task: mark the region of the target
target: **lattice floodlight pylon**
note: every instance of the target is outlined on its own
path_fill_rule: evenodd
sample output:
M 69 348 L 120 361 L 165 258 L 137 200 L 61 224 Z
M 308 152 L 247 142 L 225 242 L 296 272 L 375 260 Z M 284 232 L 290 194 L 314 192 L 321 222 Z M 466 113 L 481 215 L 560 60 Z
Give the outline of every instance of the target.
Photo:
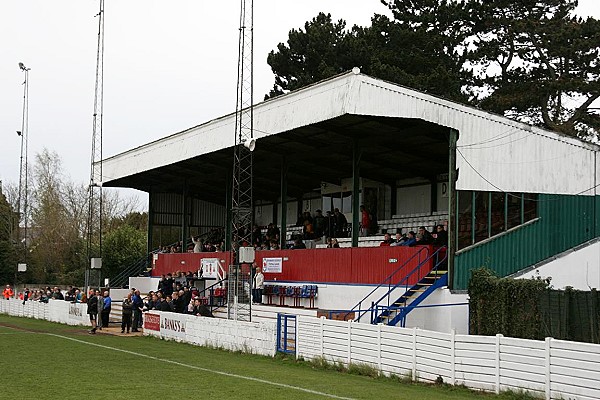
M 239 44 L 235 134 L 232 187 L 231 230 L 231 261 L 228 272 L 228 319 L 251 321 L 251 297 L 252 279 L 250 265 L 239 263 L 239 246 L 252 245 L 251 235 L 253 218 L 253 159 L 250 145 L 253 139 L 253 0 L 241 0 L 240 11 Z
M 91 151 L 90 181 L 88 189 L 88 217 L 86 229 L 87 241 L 87 253 L 88 265 L 86 266 L 85 283 L 86 288 L 90 285 L 92 270 L 90 267 L 92 258 L 102 258 L 102 217 L 103 213 L 102 182 L 102 136 L 103 114 L 103 70 L 104 48 L 104 0 L 99 0 L 99 12 L 96 16 L 98 19 L 98 27 L 97 50 L 94 106 Z M 99 268 L 97 280 L 99 286 L 101 275 Z

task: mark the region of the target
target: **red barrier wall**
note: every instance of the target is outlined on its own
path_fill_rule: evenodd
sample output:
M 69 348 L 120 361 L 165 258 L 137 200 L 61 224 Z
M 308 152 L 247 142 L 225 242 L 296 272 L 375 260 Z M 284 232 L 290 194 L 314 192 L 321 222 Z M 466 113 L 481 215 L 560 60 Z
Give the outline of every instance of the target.
M 354 284 L 379 284 L 404 263 L 407 263 L 395 276 L 393 281 L 398 282 L 400 278 L 409 274 L 420 262 L 424 260 L 435 251 L 432 246 L 401 247 L 384 247 L 294 250 L 260 251 L 256 252 L 256 263 L 261 266 L 263 257 L 273 258 L 282 257 L 282 273 L 265 273 L 265 280 Z M 202 258 L 219 258 L 226 271 L 229 263 L 229 253 L 186 253 L 160 254 L 154 264 L 152 276 L 159 276 L 170 272 L 181 271 L 198 271 Z M 429 260 L 420 270 L 419 276 L 412 276 L 408 284 L 415 284 L 419 279 L 430 271 L 434 264 L 433 260 Z

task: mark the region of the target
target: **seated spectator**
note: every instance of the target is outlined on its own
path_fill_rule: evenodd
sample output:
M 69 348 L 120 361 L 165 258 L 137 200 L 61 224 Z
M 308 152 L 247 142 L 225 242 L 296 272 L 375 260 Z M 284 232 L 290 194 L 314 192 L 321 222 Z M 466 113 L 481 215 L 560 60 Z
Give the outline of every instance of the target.
M 329 238 L 327 241 L 327 248 L 338 248 L 340 247 L 337 239 L 335 238 Z
M 403 237 L 400 233 L 396 233 L 395 237 L 390 244 L 390 246 L 400 246 L 406 239 L 406 237 Z
M 415 235 L 416 236 L 414 231 L 409 231 L 411 232 L 408 232 L 407 238 L 404 242 L 399 245 L 401 246 L 413 246 L 417 243 L 416 239 Z
M 446 246 L 448 243 L 448 233 L 444 228 L 443 224 L 438 224 L 436 227 L 436 231 L 434 235 L 434 237 L 433 244 L 437 246 Z
M 418 232 L 416 236 L 416 238 L 417 244 L 422 245 L 431 244 L 433 241 L 433 237 L 432 237 L 430 232 L 423 226 L 422 226 L 418 228 Z
M 192 313 L 193 315 L 214 318 L 214 316 L 211 312 L 206 306 L 202 304 L 200 299 L 196 298 L 194 301 L 194 307 Z
M 271 240 L 270 246 L 270 250 L 280 250 L 279 243 L 277 241 L 273 240 L 272 242 Z
M 386 233 L 385 232 L 383 241 L 380 243 L 380 247 L 389 247 L 393 242 L 389 233 Z
M 306 249 L 306 245 L 303 242 L 301 238 L 296 238 L 293 245 L 292 249 Z

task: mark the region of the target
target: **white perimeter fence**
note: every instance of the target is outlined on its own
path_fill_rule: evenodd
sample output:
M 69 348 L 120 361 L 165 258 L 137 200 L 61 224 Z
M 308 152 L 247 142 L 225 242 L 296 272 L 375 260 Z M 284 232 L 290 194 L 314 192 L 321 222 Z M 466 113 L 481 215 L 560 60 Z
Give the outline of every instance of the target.
M 467 335 L 330 320 L 297 315 L 296 334 L 296 356 L 311 359 L 318 357 L 335 363 L 369 365 L 388 375 L 409 376 L 418 381 L 435 381 L 439 376 L 447 383 L 495 392 L 506 390 L 526 390 L 547 399 L 578 399 L 585 400 L 600 399 L 600 345 L 556 340 L 549 338 L 543 341 L 509 338 L 499 335 L 494 337 Z M 271 356 L 275 353 L 277 330 L 276 322 L 242 322 L 162 312 L 145 313 L 144 334 L 198 345 L 207 345 Z M 56 301 L 45 304 L 30 301 L 23 305 L 17 300 L 0 300 L 0 313 L 47 320 L 75 325 L 88 325 L 85 305 Z

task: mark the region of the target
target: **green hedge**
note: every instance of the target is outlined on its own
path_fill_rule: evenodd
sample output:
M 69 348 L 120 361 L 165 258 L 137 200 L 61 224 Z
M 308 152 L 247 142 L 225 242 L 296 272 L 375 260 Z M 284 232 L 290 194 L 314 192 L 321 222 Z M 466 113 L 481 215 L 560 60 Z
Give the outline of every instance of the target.
M 562 291 L 549 289 L 549 281 L 538 279 L 520 279 L 498 278 L 493 271 L 486 268 L 480 268 L 473 271 L 469 284 L 470 326 L 470 333 L 480 335 L 495 335 L 499 333 L 511 337 L 542 340 L 546 337 L 569 340 L 596 343 L 600 343 L 600 297 L 595 289 L 586 292 L 569 289 Z

